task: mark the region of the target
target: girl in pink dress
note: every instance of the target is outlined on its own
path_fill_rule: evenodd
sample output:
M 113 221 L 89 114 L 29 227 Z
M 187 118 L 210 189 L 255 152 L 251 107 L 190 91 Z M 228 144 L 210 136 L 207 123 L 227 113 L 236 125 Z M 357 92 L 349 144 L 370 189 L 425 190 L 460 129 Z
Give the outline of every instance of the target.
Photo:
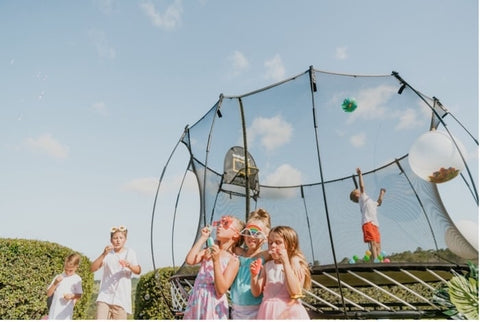
M 299 242 L 297 233 L 291 227 L 285 226 L 277 226 L 270 231 L 268 238 L 268 242 L 269 252 L 273 260 L 268 261 L 263 268 L 260 262 L 253 262 L 250 267 L 252 276 L 251 283 L 251 290 L 253 295 L 257 296 L 263 292 L 263 299 L 256 319 L 265 320 L 290 319 L 310 319 L 306 310 L 300 302 L 302 295 L 302 288 L 309 289 L 311 284 L 311 277 L 307 262 L 299 247 Z
M 216 242 L 208 248 L 202 248 L 209 237 L 211 232 L 209 227 L 204 227 L 199 238 L 187 255 L 186 259 L 186 263 L 190 265 L 202 264 L 195 280 L 194 286 L 189 297 L 186 309 L 184 315 L 184 319 L 200 319 L 204 320 L 229 319 L 229 310 L 227 297 L 226 293 L 232 284 L 235 278 L 239 268 L 239 261 L 233 250 L 241 240 L 240 232 L 244 227 L 244 223 L 232 216 L 223 216 L 217 225 L 216 234 Z

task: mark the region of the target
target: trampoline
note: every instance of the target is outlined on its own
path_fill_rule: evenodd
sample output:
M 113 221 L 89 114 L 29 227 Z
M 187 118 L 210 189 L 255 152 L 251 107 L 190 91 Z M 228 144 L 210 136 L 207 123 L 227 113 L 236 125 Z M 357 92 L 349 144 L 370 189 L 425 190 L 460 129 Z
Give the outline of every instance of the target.
M 431 286 L 449 279 L 453 271 L 465 272 L 467 260 L 478 261 L 478 247 L 466 238 L 450 215 L 444 201 L 449 195 L 442 194 L 440 186 L 456 185 L 465 197 L 463 215 L 478 223 L 477 162 L 478 141 L 436 97 L 430 97 L 417 90 L 396 72 L 386 75 L 350 75 L 320 71 L 311 66 L 306 71 L 278 83 L 241 95 L 220 95 L 218 101 L 192 126 L 186 126 L 162 171 L 152 213 L 151 228 L 151 249 L 154 269 L 166 247 L 158 241 L 168 233 L 172 265 L 179 268 L 171 281 L 171 306 L 180 318 L 198 267 L 185 266 L 182 259 L 203 228 L 227 213 L 245 220 L 250 211 L 262 207 L 270 213 L 273 226 L 286 225 L 295 229 L 300 236 L 300 245 L 311 266 L 313 289 L 303 301 L 313 317 L 340 318 L 405 318 L 435 317 L 440 314 L 439 308 L 429 299 L 408 288 L 412 284 L 433 291 Z M 358 205 L 349 200 L 349 192 L 358 186 L 357 166 L 362 169 L 367 193 L 375 198 L 380 188 L 386 188 L 387 192 L 379 212 L 383 256 L 373 263 L 354 260 L 368 248 L 363 242 Z M 415 161 L 408 155 L 412 146 L 424 133 L 441 133 L 446 136 L 457 156 L 456 164 L 442 163 L 426 178 L 420 177 Z M 394 254 L 418 249 L 436 253 L 447 249 L 458 257 L 433 262 L 409 263 L 383 260 Z M 177 166 L 175 157 L 181 145 L 186 149 L 185 164 Z M 359 290 L 366 288 L 385 296 L 380 299 Z M 358 304 L 348 298 L 352 292 L 363 299 Z M 429 157 L 431 147 L 427 146 L 419 152 Z M 383 287 L 395 287 L 400 290 L 395 294 Z

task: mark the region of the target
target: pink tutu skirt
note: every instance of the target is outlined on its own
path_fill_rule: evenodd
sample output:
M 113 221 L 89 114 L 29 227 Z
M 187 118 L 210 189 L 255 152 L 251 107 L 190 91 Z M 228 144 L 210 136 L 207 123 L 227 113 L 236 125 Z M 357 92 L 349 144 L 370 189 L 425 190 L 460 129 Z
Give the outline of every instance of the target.
M 299 300 L 295 300 L 278 298 L 274 298 L 266 299 L 264 298 L 258 312 L 257 319 L 264 320 L 290 319 L 299 320 L 309 320 L 310 318 L 306 310 L 303 306 Z

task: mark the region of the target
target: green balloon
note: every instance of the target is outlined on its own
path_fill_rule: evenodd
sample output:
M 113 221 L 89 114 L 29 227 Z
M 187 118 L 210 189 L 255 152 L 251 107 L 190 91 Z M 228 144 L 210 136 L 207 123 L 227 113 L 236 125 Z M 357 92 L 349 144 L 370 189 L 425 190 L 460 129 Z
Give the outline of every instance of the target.
M 356 99 L 350 98 L 345 98 L 342 104 L 342 109 L 346 112 L 352 112 L 357 108 L 357 104 L 355 100 Z

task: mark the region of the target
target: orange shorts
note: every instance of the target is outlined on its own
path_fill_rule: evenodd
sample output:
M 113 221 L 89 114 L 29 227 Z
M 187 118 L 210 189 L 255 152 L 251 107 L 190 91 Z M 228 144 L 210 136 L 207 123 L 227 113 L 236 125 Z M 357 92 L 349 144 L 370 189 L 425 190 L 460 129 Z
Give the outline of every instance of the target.
M 379 243 L 380 243 L 380 233 L 377 226 L 372 223 L 373 222 L 369 222 L 364 224 L 363 224 L 362 228 L 363 232 L 364 242 L 367 243 L 373 241 Z

